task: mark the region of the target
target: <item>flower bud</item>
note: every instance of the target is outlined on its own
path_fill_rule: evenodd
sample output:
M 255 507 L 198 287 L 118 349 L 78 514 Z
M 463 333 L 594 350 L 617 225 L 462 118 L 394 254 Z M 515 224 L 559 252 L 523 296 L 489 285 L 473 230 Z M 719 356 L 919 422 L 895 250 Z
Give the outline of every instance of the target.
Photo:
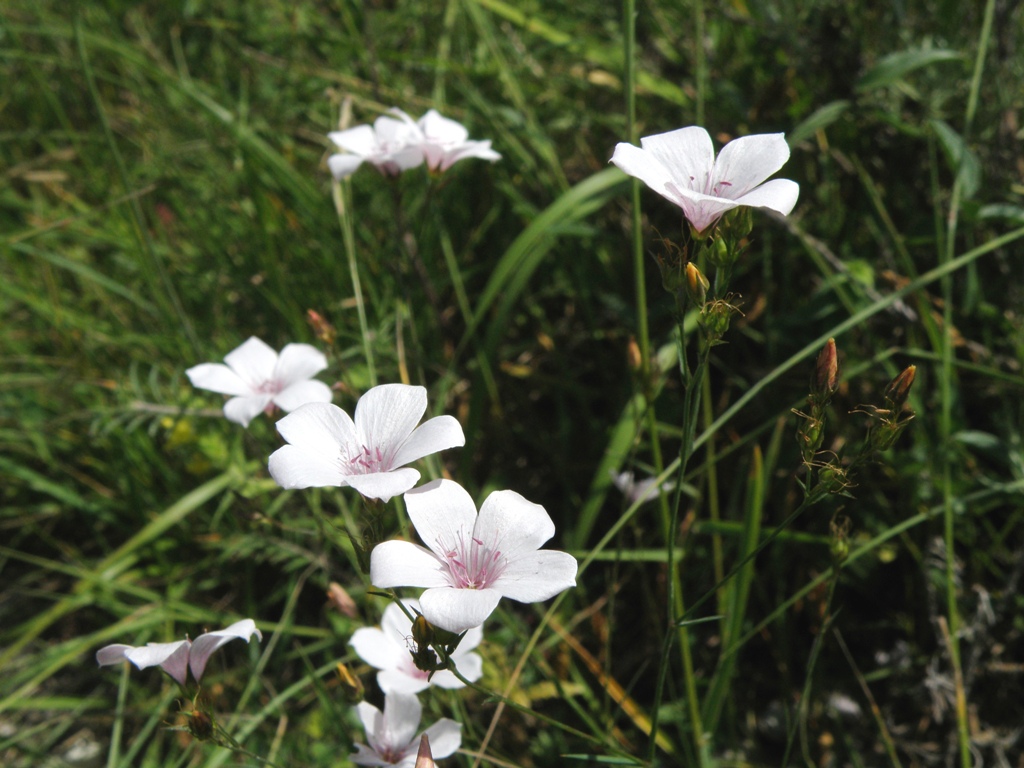
M 891 381 L 887 387 L 884 394 L 885 399 L 890 408 L 898 413 L 901 408 L 905 404 L 916 375 L 916 366 L 912 365 L 904 370 Z
M 665 248 L 664 253 L 655 255 L 655 259 L 658 265 L 664 289 L 675 297 L 686 288 L 685 270 L 684 266 L 687 262 L 687 250 L 668 240 L 661 240 Z
M 850 518 L 844 515 L 836 515 L 830 523 L 830 551 L 834 564 L 838 566 L 846 560 L 849 554 L 849 537 L 852 525 Z
M 434 641 L 434 628 L 422 614 L 416 616 L 412 624 L 412 636 L 415 643 L 419 646 L 428 646 Z
M 197 739 L 201 741 L 209 740 L 213 736 L 214 730 L 214 723 L 212 717 L 208 714 L 200 710 L 194 710 L 188 713 L 188 731 Z
M 420 740 L 417 756 L 414 768 L 436 768 L 436 764 L 433 759 L 429 743 L 429 739 L 427 734 L 423 733 Z
M 804 418 L 797 435 L 797 440 L 800 446 L 802 456 L 804 461 L 809 463 L 822 444 L 824 435 L 824 423 L 822 419 L 797 412 L 796 413 Z
M 317 338 L 322 342 L 328 346 L 332 346 L 336 336 L 336 331 L 333 325 L 326 320 L 321 314 L 312 309 L 307 309 L 307 321 Z
M 811 391 L 814 404 L 825 406 L 838 389 L 839 370 L 836 346 L 834 339 L 830 338 L 818 356 L 811 385 Z
M 697 307 L 703 307 L 710 284 L 707 278 L 693 262 L 688 262 L 685 268 L 686 272 L 687 292 L 690 299 Z
M 635 337 L 630 336 L 627 346 L 627 362 L 630 370 L 636 372 L 641 370 L 642 362 L 642 358 L 641 351 Z
M 364 692 L 364 688 L 360 679 L 352 674 L 348 667 L 344 664 L 339 662 L 336 667 L 341 687 L 345 700 L 352 704 L 357 704 L 363 700 Z

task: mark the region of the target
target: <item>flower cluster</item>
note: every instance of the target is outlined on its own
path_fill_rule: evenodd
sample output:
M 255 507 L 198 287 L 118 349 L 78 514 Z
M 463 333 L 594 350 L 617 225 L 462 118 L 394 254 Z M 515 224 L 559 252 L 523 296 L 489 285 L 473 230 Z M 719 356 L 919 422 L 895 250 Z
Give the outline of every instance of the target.
M 471 157 L 495 162 L 502 156 L 492 149 L 489 140 L 477 141 L 469 140 L 467 129 L 458 122 L 442 116 L 433 108 L 416 121 L 400 109 L 392 108 L 389 115 L 380 116 L 372 126 L 362 125 L 328 134 L 329 139 L 344 152 L 328 157 L 328 165 L 334 177 L 340 180 L 351 175 L 366 161 L 386 175 L 395 175 L 425 163 L 431 171 L 444 172 L 457 162 Z

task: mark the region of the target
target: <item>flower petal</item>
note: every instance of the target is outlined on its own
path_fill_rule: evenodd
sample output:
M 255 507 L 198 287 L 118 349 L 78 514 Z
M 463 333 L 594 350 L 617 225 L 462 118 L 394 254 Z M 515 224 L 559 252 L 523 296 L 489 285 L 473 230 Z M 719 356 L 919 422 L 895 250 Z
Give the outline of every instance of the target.
M 448 548 L 461 539 L 471 535 L 477 522 L 476 506 L 469 494 L 462 486 L 452 480 L 438 479 L 407 493 L 404 498 L 409 516 L 422 542 L 440 557 L 444 557 Z
M 336 458 L 291 445 L 287 445 L 280 448 L 269 456 L 268 468 L 272 478 L 284 489 L 300 489 L 314 487 L 341 487 L 347 485 L 347 478 L 342 472 Z
M 576 559 L 567 553 L 553 550 L 541 550 L 509 562 L 501 576 L 492 585 L 492 589 L 500 592 L 503 596 L 525 603 L 547 600 L 565 589 L 575 586 L 575 578 L 578 566 Z
M 492 149 L 490 140 L 470 141 L 455 149 L 444 153 L 436 167 L 441 171 L 446 171 L 454 164 L 464 159 L 474 158 L 494 162 L 500 160 L 502 156 L 496 151 Z M 424 151 L 429 153 L 429 147 L 425 147 Z
M 705 232 L 726 212 L 740 205 L 738 202 L 728 199 L 701 194 L 679 186 L 670 182 L 667 186 L 667 197 L 678 205 L 683 211 L 684 215 L 696 232 Z
M 418 693 L 430 687 L 431 682 L 427 681 L 426 676 L 419 678 L 413 677 L 398 669 L 387 669 L 379 671 L 376 678 L 379 687 L 385 694 L 398 692 L 413 694 Z
M 437 557 L 428 550 L 409 542 L 393 540 L 376 545 L 371 553 L 370 576 L 372 585 L 379 588 L 405 587 L 443 587 L 449 584 L 445 576 L 443 567 Z
M 328 133 L 328 138 L 338 147 L 362 158 L 368 157 L 377 151 L 377 141 L 375 133 L 372 127 L 368 125 L 361 125 L 345 130 Z
M 476 682 L 482 675 L 482 659 L 479 654 L 471 652 L 453 654 L 452 659 L 459 673 L 470 682 Z M 431 679 L 432 684 L 443 688 L 454 689 L 465 687 L 459 679 L 449 672 L 443 670 L 436 673 Z M 481 627 L 476 627 L 472 629 L 481 629 Z
M 364 731 L 374 753 L 384 747 L 377 740 L 377 734 L 382 730 L 383 714 L 378 708 L 365 701 L 361 701 L 356 707 L 357 714 L 363 726 Z M 379 764 L 377 763 L 362 763 L 365 764 Z
M 314 454 L 320 454 L 333 459 L 339 456 L 341 448 L 358 443 L 355 426 L 348 414 L 333 404 L 325 403 L 310 403 L 297 409 L 276 423 L 277 430 L 287 442 Z
M 185 687 L 187 676 L 187 668 L 191 643 L 187 639 L 168 643 L 149 643 L 144 647 L 134 648 L 124 653 L 125 657 L 141 670 L 149 667 L 159 665 L 174 679 Z
M 386 384 L 371 388 L 359 399 L 355 410 L 354 421 L 357 432 L 366 447 L 380 449 L 388 467 L 399 466 L 390 462 L 411 434 L 425 412 L 427 405 L 427 393 L 424 387 L 399 384 Z
M 349 644 L 360 658 L 375 669 L 385 669 L 396 668 L 408 652 L 401 646 L 384 630 L 374 627 L 362 627 L 354 632 L 349 640 Z M 411 626 L 406 618 L 406 636 L 411 630 Z
M 489 546 L 497 546 L 506 560 L 512 561 L 536 551 L 555 534 L 555 526 L 543 506 L 533 503 L 511 490 L 493 491 L 483 503 L 473 532 L 475 537 Z
M 432 108 L 419 119 L 418 124 L 427 141 L 437 144 L 457 145 L 465 143 L 469 136 L 469 132 L 461 123 L 441 115 Z
M 405 748 L 412 742 L 420 723 L 422 708 L 420 703 L 415 695 L 404 694 L 400 692 L 393 692 L 386 695 L 384 707 L 382 725 L 377 735 L 382 744 L 386 744 L 396 751 Z
M 273 378 L 283 389 L 294 383 L 311 378 L 321 371 L 328 367 L 328 361 L 323 353 L 311 345 L 300 343 L 289 343 L 282 349 L 273 374 Z
M 250 395 L 253 389 L 236 373 L 226 365 L 219 363 L 203 363 L 187 369 L 185 373 L 194 387 L 228 395 Z
M 465 436 L 460 423 L 453 416 L 443 415 L 428 420 L 415 429 L 398 450 L 393 459 L 392 466 L 403 466 L 425 456 L 454 447 L 465 446 Z
M 297 382 L 287 387 L 273 397 L 273 402 L 286 412 L 292 411 L 307 403 L 314 402 L 330 403 L 333 393 L 328 385 L 318 380 L 307 380 Z
M 204 673 L 210 655 L 225 644 L 235 639 L 244 639 L 248 644 L 253 634 L 262 641 L 262 634 L 256 627 L 255 622 L 251 619 L 243 619 L 222 630 L 202 634 L 193 641 L 189 659 L 189 665 L 194 679 L 198 682 Z
M 268 345 L 256 337 L 251 337 L 241 345 L 227 354 L 224 359 L 226 364 L 239 375 L 241 379 L 256 388 L 272 379 L 279 355 Z
M 494 589 L 475 590 L 471 589 L 433 588 L 425 591 L 420 597 L 423 614 L 430 622 L 449 631 L 459 633 L 481 625 L 492 612 L 500 600 L 502 594 Z
M 675 198 L 668 193 L 666 187 L 673 182 L 673 178 L 668 169 L 651 153 L 627 143 L 617 144 L 610 162 L 617 166 L 627 174 L 639 179 L 652 190 L 678 204 Z
M 409 468 L 401 468 L 385 472 L 373 473 L 361 475 L 350 475 L 346 477 L 347 484 L 356 490 L 364 497 L 379 499 L 385 502 L 389 501 L 392 497 L 403 494 L 413 487 L 419 479 L 420 474 L 417 470 Z
M 335 154 L 328 157 L 328 167 L 335 179 L 340 180 L 344 179 L 353 174 L 364 162 L 364 158 L 358 155 L 352 154 Z
M 442 718 L 424 732 L 428 738 L 433 760 L 445 758 L 455 753 L 461 745 L 461 725 L 453 720 L 446 718 Z
M 245 427 L 257 416 L 265 410 L 272 401 L 272 395 L 255 395 L 235 397 L 227 401 L 224 406 L 224 415 L 228 420 L 239 424 Z
M 773 134 L 758 134 L 738 138 L 725 145 L 715 162 L 713 186 L 718 191 L 698 190 L 735 200 L 751 190 L 781 168 L 790 157 L 790 150 L 782 132 Z M 728 182 L 728 186 L 722 187 L 723 182 Z
M 678 186 L 706 194 L 711 194 L 709 183 L 712 177 L 713 169 L 717 169 L 712 141 L 707 131 L 700 126 L 690 126 L 640 139 L 642 148 L 653 156 L 669 174 L 670 180 L 675 182 Z M 652 186 L 655 191 L 661 190 Z
M 799 196 L 799 184 L 787 179 L 776 179 L 767 182 L 749 192 L 737 200 L 739 204 L 755 207 L 771 209 L 785 216 L 791 212 L 796 203 Z
M 386 760 L 380 757 L 373 749 L 362 744 L 356 743 L 355 746 L 357 752 L 349 755 L 349 760 L 355 764 L 359 765 L 380 766 L 389 766 L 394 764 L 390 760 Z
M 127 661 L 126 653 L 135 647 L 123 644 L 112 644 L 99 649 L 96 653 L 96 660 L 99 666 L 104 666 L 116 664 L 123 661 Z

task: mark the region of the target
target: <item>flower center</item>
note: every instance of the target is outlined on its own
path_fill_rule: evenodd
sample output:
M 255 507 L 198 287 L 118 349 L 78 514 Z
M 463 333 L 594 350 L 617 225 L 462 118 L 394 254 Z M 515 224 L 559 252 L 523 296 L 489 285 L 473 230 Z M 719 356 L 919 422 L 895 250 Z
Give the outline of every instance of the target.
M 280 382 L 274 379 L 269 379 L 258 384 L 255 388 L 256 393 L 261 394 L 275 395 L 280 393 L 284 388 Z
M 711 181 L 713 177 L 710 173 L 704 179 L 700 184 L 694 176 L 689 176 L 690 186 L 691 190 L 707 195 L 732 199 L 726 188 L 733 186 L 731 182 L 724 180 L 720 180 L 712 185 Z
M 344 447 L 341 459 L 342 471 L 350 475 L 361 475 L 381 472 L 390 470 L 389 462 L 385 461 L 385 457 L 379 448 L 370 448 L 364 445 L 359 447 L 354 450 L 350 447 L 346 456 Z
M 448 574 L 448 580 L 455 589 L 485 589 L 500 577 L 505 569 L 507 561 L 498 547 L 498 542 L 488 545 L 480 539 L 471 536 L 467 539 L 460 530 L 457 541 L 450 545 L 439 541 L 438 551 L 442 551 Z

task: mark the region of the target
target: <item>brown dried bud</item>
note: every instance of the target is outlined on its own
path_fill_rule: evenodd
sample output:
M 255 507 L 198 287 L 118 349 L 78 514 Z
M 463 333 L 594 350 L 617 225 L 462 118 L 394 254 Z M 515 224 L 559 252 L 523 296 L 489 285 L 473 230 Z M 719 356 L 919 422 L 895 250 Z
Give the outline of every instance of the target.
M 336 582 L 330 582 L 327 595 L 330 604 L 342 614 L 350 618 L 356 618 L 358 613 L 356 604 L 353 599 L 341 585 Z
M 898 412 L 906 402 L 911 387 L 914 381 L 916 374 L 916 365 L 911 365 L 894 378 L 889 384 L 885 391 L 884 396 L 888 406 L 893 410 Z
M 640 370 L 642 365 L 642 358 L 641 351 L 635 337 L 630 336 L 627 346 L 627 362 L 630 369 L 635 372 Z
M 323 343 L 329 346 L 333 345 L 336 335 L 336 331 L 332 324 L 316 311 L 312 309 L 307 309 L 307 321 L 311 327 L 316 337 Z
M 839 381 L 839 371 L 837 351 L 834 339 L 830 338 L 819 354 L 816 363 L 811 389 L 815 404 L 824 405 L 828 402 L 838 389 Z
M 433 760 L 430 748 L 428 735 L 425 732 L 421 737 L 416 760 L 414 768 L 436 768 L 436 764 Z

